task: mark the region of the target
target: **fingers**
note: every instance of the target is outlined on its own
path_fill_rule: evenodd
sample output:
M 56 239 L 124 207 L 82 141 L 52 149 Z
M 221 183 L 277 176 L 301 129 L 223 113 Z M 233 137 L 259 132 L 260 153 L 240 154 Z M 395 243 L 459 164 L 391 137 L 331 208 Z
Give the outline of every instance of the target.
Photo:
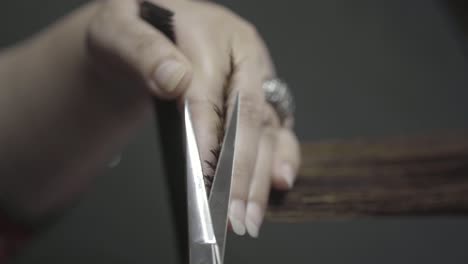
M 264 119 L 262 123 L 260 143 L 253 177 L 251 181 L 250 186 L 246 211 L 245 224 L 247 232 L 253 237 L 258 237 L 259 231 L 263 221 L 265 211 L 267 206 L 271 183 L 272 167 L 277 136 L 276 135 L 280 125 L 279 119 L 271 106 L 266 105 L 264 113 Z
M 297 139 L 292 130 L 286 128 L 282 128 L 277 135 L 277 142 L 274 160 L 273 169 L 273 178 L 272 184 L 274 188 L 282 190 L 288 190 L 293 186 L 301 161 L 299 144 Z
M 237 234 L 242 236 L 245 232 L 245 227 L 244 223 L 246 206 L 251 178 L 254 172 L 257 156 L 258 147 L 260 138 L 261 110 L 261 104 L 254 97 L 250 97 L 240 94 L 239 106 L 238 127 L 235 158 L 234 163 L 234 172 L 232 186 L 232 202 L 229 214 L 233 230 Z
M 250 181 L 254 172 L 261 132 L 261 124 L 263 117 L 264 105 L 261 92 L 259 80 L 255 80 L 259 77 L 255 77 L 243 70 L 236 73 L 235 78 L 232 83 L 233 85 L 233 91 L 239 91 L 239 107 L 238 126 L 236 142 L 236 150 L 234 164 L 234 172 L 232 186 L 231 207 L 229 211 L 229 215 L 233 230 L 236 234 L 241 235 L 245 234 L 245 227 L 244 223 L 245 217 L 246 203 L 249 191 Z M 230 103 L 228 108 L 230 112 L 232 107 Z
M 257 161 L 257 156 L 261 134 L 261 129 L 266 106 L 264 95 L 262 88 L 262 83 L 265 78 L 273 73 L 273 68 L 269 57 L 263 43 L 252 27 L 245 26 L 242 34 L 234 35 L 232 54 L 234 71 L 231 81 L 231 91 L 229 99 L 230 103 L 228 109 L 230 111 L 236 95 L 239 94 L 239 106 L 238 127 L 235 158 L 234 163 L 234 172 L 232 186 L 231 206 L 229 210 L 229 216 L 233 230 L 236 234 L 241 235 L 245 234 L 246 228 L 245 224 L 246 210 L 252 176 L 254 175 Z
M 257 161 L 254 176 L 251 182 L 245 221 L 247 232 L 254 238 L 258 237 L 260 228 L 262 224 L 269 197 L 271 182 L 272 167 L 274 156 L 274 150 L 276 138 L 275 137 L 275 129 L 269 127 L 264 129 L 260 143 Z
M 102 68 L 116 68 L 128 70 L 133 73 L 158 96 L 165 98 L 172 98 L 181 94 L 187 89 L 191 79 L 191 65 L 183 55 L 164 34 L 154 28 L 139 17 L 139 7 L 137 1 L 111 0 L 104 3 L 101 10 L 91 23 L 87 36 L 89 50 L 95 58 L 100 58 L 99 62 L 105 62 Z

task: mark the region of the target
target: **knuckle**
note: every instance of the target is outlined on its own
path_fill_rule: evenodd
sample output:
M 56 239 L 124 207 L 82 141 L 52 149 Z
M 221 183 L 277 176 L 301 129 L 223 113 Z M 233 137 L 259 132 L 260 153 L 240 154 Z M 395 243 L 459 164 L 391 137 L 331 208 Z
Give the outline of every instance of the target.
M 155 70 L 159 63 L 175 56 L 172 52 L 170 48 L 159 38 L 155 35 L 144 32 L 135 33 L 135 39 L 134 43 L 122 43 L 122 53 L 124 53 L 123 57 L 128 59 L 130 64 L 134 65 L 142 74 L 151 74 L 151 72 Z
M 248 159 L 243 158 L 238 160 L 236 166 L 234 166 L 234 174 L 235 174 L 237 178 L 242 177 L 248 177 L 248 175 L 251 175 L 252 171 L 251 167 L 249 163 L 249 159 Z
M 103 11 L 99 11 L 94 17 L 92 17 L 87 28 L 86 35 L 87 39 L 90 41 L 95 41 L 100 39 L 102 35 L 101 34 L 106 32 L 105 27 L 105 19 L 102 17 L 104 16 Z
M 135 44 L 133 51 L 134 52 L 136 57 L 139 58 L 145 58 L 152 49 L 153 47 L 158 46 L 158 40 L 153 37 L 148 35 L 141 34 L 138 36 L 138 40 Z
M 243 120 L 247 123 L 246 125 L 260 124 L 263 120 L 264 114 L 264 105 L 262 102 L 261 96 L 257 95 L 257 93 L 249 93 L 245 95 L 241 95 L 239 99 L 240 103 L 239 113 L 241 117 L 239 121 Z
M 249 21 L 244 19 L 240 19 L 236 25 L 237 25 L 237 33 L 242 36 L 238 37 L 244 41 L 250 42 L 254 44 L 255 49 L 259 49 L 261 45 L 262 46 L 263 46 L 262 42 L 262 38 L 261 34 L 256 26 L 256 25 Z
M 250 169 L 250 167 L 245 165 L 245 163 L 241 163 L 237 166 L 234 166 L 234 171 L 233 169 L 234 175 L 232 185 L 232 196 L 238 199 L 245 200 L 249 199 L 248 198 L 249 190 L 249 185 L 251 181 L 252 177 L 251 176 L 253 173 L 253 169 Z
M 96 25 L 94 24 L 96 23 L 95 21 L 91 21 L 91 23 L 87 30 L 85 34 L 85 44 L 88 51 L 90 53 L 94 55 L 96 53 L 99 46 L 99 35 L 97 32 L 98 30 Z
M 277 129 L 275 129 L 271 127 L 265 127 L 262 132 L 262 143 L 263 145 L 267 145 L 270 147 L 274 144 L 277 138 Z
M 112 40 L 115 33 L 114 27 L 110 25 L 112 18 L 110 18 L 111 14 L 108 9 L 105 8 L 104 2 L 97 12 L 90 20 L 85 32 L 85 44 L 88 52 L 92 55 L 98 55 L 110 49 L 112 51 L 113 44 Z
M 265 111 L 264 116 L 263 125 L 268 128 L 273 128 L 277 129 L 280 128 L 281 123 L 279 118 L 277 114 L 271 105 L 267 104 L 265 106 Z
M 261 175 L 257 175 L 254 177 L 262 177 L 262 179 L 256 179 L 256 182 L 253 182 L 251 187 L 250 190 L 248 199 L 250 202 L 254 202 L 256 203 L 263 209 L 265 208 L 268 202 L 269 195 L 270 179 L 271 175 L 269 174 L 265 171 Z
M 94 48 L 110 49 L 116 45 L 115 40 L 116 36 L 118 36 L 119 32 L 122 22 L 117 16 L 115 12 L 112 7 L 112 2 L 116 0 L 108 0 L 103 2 L 98 5 L 96 13 L 91 18 L 86 30 L 85 35 L 86 44 Z
M 210 14 L 217 14 L 213 17 L 223 24 L 226 24 L 226 21 L 230 23 L 237 31 L 242 33 L 253 38 L 258 38 L 260 35 L 258 30 L 256 26 L 251 22 L 243 18 L 227 7 L 214 3 L 210 3 L 211 10 Z
M 221 21 L 226 21 L 226 19 L 233 20 L 238 20 L 237 15 L 229 8 L 223 5 L 213 2 L 200 2 L 196 4 L 203 4 L 204 7 L 208 14 L 211 14 L 211 17 L 218 19 Z
M 254 24 L 249 21 L 245 20 L 243 20 L 243 27 L 244 31 L 250 38 L 255 39 L 260 39 L 260 34 L 257 28 Z

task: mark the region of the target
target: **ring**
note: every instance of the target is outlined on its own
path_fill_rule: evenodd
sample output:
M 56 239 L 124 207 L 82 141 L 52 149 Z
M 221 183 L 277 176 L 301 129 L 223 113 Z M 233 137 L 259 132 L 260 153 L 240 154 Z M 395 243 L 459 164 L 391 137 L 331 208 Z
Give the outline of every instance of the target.
M 263 83 L 263 87 L 265 94 L 265 98 L 268 103 L 274 108 L 279 117 L 282 125 L 286 119 L 294 114 L 295 106 L 293 97 L 288 86 L 285 82 L 278 78 L 274 78 L 268 80 Z

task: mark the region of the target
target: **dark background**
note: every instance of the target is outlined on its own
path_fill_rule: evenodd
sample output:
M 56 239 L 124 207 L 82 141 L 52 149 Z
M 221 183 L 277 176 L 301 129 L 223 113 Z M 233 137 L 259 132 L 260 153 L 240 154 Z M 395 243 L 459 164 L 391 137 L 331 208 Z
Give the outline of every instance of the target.
M 376 136 L 410 134 L 468 127 L 467 119 L 468 107 L 468 66 L 463 32 L 457 21 L 440 2 L 423 0 L 316 0 L 312 1 L 228 0 L 219 2 L 230 7 L 255 24 L 269 45 L 280 72 L 293 88 L 298 102 L 297 131 L 301 141 L 362 136 Z M 99 179 L 96 185 L 80 204 L 72 210 L 54 227 L 32 243 L 14 263 L 173 263 L 174 243 L 169 227 L 167 201 L 161 178 L 161 163 L 153 124 L 149 122 L 124 153 L 121 164 Z M 229 237 L 226 263 L 318 263 L 322 264 L 341 263 L 468 263 L 468 219 L 425 218 L 421 219 L 389 219 L 328 222 L 322 221 L 291 225 L 266 223 L 258 240 L 246 238 Z M 0 8 L 0 46 L 9 45 L 35 32 L 85 1 L 42 0 L 38 1 L 2 1 Z

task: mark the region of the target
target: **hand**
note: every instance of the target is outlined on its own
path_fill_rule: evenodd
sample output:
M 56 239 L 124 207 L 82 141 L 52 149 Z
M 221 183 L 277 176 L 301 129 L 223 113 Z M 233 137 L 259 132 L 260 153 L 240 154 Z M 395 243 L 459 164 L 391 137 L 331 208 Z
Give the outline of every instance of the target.
M 106 62 L 115 62 L 115 58 L 119 58 L 123 65 L 130 65 L 154 94 L 167 97 L 183 94 L 182 99 L 188 99 L 191 106 L 197 139 L 204 162 L 203 168 L 207 178 L 212 177 L 226 120 L 225 113 L 230 113 L 236 94 L 240 96 L 239 128 L 236 148 L 231 203 L 229 213 L 230 222 L 234 232 L 240 236 L 247 232 L 254 237 L 258 236 L 266 208 L 271 186 L 281 189 L 288 189 L 292 187 L 300 160 L 298 142 L 292 130 L 293 116 L 282 125 L 273 108 L 266 102 L 261 84 L 267 79 L 275 76 L 275 70 L 266 46 L 254 27 L 227 9 L 212 3 L 182 0 L 152 0 L 151 2 L 174 12 L 174 29 L 177 41 L 177 48 L 159 32 L 138 18 L 138 6 L 136 1 L 110 0 L 103 4 L 101 11 L 91 24 L 89 37 L 92 54 L 112 56 Z

